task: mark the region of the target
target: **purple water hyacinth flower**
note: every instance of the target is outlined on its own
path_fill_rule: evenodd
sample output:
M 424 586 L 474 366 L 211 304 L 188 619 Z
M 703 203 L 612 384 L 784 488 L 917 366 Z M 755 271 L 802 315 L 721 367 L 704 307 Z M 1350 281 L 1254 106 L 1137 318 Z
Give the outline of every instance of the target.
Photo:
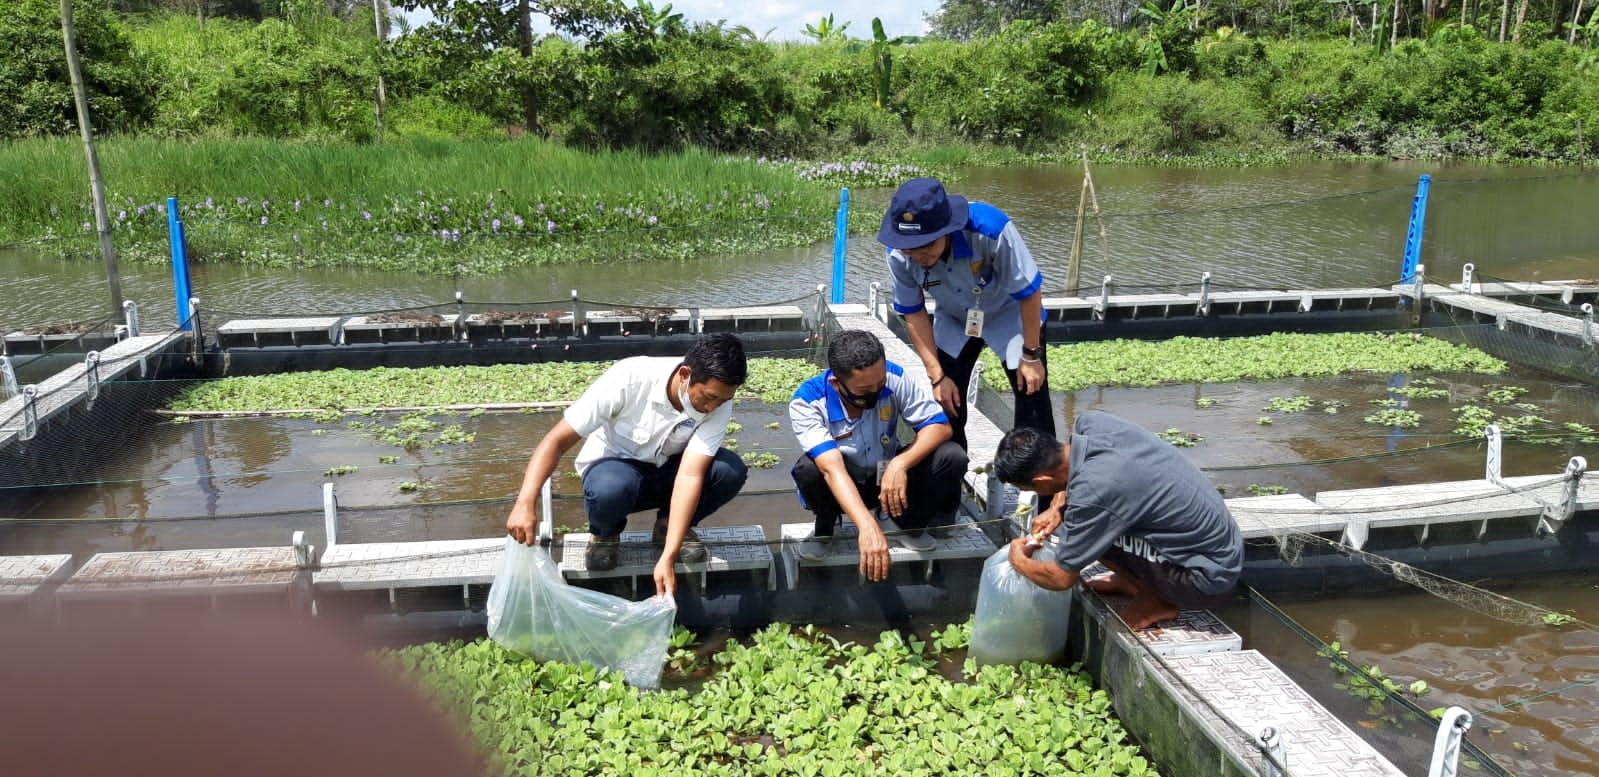
M 264 226 L 268 225 L 269 220 L 267 215 L 262 215 L 260 219 L 260 225 Z
M 518 230 L 524 229 L 525 224 L 524 218 L 519 215 L 515 215 L 513 218 L 513 223 Z
M 248 202 L 247 198 L 241 196 L 236 198 L 236 206 L 242 206 Z
M 85 231 L 89 231 L 93 228 L 90 222 L 83 222 L 82 226 Z
M 122 221 L 127 219 L 127 210 L 120 210 L 118 216 L 118 221 Z
M 499 218 L 494 218 L 491 223 L 491 228 L 493 232 L 498 233 L 501 229 L 502 224 Z
M 441 212 L 446 213 L 444 214 L 449 214 L 451 211 L 448 205 L 441 205 L 440 208 Z
M 546 229 L 548 234 L 554 234 L 556 230 L 556 225 L 554 221 L 547 220 L 546 225 Z
M 647 224 L 650 226 L 656 226 L 658 223 L 658 218 L 654 215 L 650 215 L 647 220 Z
M 163 215 L 167 213 L 165 203 L 157 203 L 156 206 L 157 212 Z
M 536 213 L 542 215 L 545 209 L 545 205 L 541 202 L 537 204 Z
M 450 232 L 450 236 L 452 241 L 460 241 L 460 233 L 458 229 L 452 229 Z
M 323 199 L 322 204 L 324 208 L 331 206 L 331 201 L 328 197 Z
M 372 217 L 371 212 L 364 210 L 361 213 L 363 220 L 367 221 L 371 221 Z
M 205 201 L 204 206 L 207 209 L 214 209 L 214 202 L 213 198 L 208 196 Z
M 396 242 L 404 242 L 405 238 L 403 234 L 395 234 L 394 237 Z
M 293 242 L 298 243 L 300 242 L 300 235 L 296 232 L 291 235 Z
M 297 213 L 301 210 L 302 205 L 301 200 L 297 199 L 293 202 L 293 211 Z
M 135 210 L 135 216 L 143 216 L 146 211 L 146 206 L 140 204 Z

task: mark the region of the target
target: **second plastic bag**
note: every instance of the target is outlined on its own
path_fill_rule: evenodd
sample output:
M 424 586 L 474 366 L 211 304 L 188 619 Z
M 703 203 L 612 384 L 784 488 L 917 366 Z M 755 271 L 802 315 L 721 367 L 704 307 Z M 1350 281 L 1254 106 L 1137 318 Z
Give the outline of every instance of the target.
M 654 689 L 658 686 L 668 650 L 677 608 L 673 598 L 656 596 L 639 602 L 569 585 L 545 548 L 525 546 L 508 537 L 503 564 L 492 585 L 487 604 L 488 636 L 506 648 L 540 660 L 589 663 L 599 668 L 620 671 L 631 686 Z
M 1073 591 L 1051 591 L 1038 586 L 1018 572 L 1009 562 L 1009 545 L 1002 545 L 984 564 L 977 601 L 968 655 L 980 664 L 1014 664 L 1026 661 L 1041 663 L 1057 662 L 1063 658 L 1067 641 Z M 1035 552 L 1033 559 L 1054 563 L 1054 553 L 1047 547 Z

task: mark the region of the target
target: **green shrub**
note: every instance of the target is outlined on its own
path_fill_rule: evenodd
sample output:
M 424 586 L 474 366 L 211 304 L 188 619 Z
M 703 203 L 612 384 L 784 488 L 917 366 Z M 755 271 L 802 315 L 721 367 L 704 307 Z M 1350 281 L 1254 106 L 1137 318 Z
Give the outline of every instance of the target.
M 75 134 L 78 127 L 63 43 L 59 4 L 50 0 L 2 0 L 0 4 L 0 102 L 0 139 Z M 143 128 L 155 113 L 149 82 L 154 73 L 151 62 L 132 47 L 126 32 L 102 1 L 77 2 L 74 14 L 76 44 L 82 63 L 92 125 L 100 132 L 125 132 Z
M 393 100 L 388 103 L 385 117 L 387 130 L 396 138 L 414 138 L 488 140 L 504 137 L 504 133 L 491 118 L 468 107 L 431 95 L 423 95 L 417 97 Z

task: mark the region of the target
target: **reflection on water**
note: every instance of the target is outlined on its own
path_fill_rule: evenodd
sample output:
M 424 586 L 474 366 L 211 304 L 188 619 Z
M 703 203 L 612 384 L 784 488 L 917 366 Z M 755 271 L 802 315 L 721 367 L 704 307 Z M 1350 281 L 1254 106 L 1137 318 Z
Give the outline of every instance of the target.
M 1083 280 L 1110 273 L 1125 285 L 1195 283 L 1208 270 L 1220 286 L 1319 287 L 1385 285 L 1397 280 L 1415 181 L 1422 172 L 1434 176 L 1422 258 L 1435 278 L 1457 278 L 1463 263 L 1474 262 L 1481 272 L 1519 279 L 1588 277 L 1599 254 L 1599 223 L 1588 210 L 1599 191 L 1599 174 L 1459 163 L 1312 162 L 1285 167 L 1195 170 L 1111 165 L 1094 170 L 1105 238 L 1093 221 L 1085 238 Z M 500 275 L 454 278 L 332 269 L 288 271 L 230 265 L 194 265 L 192 286 L 204 309 L 230 316 L 357 312 L 451 302 L 457 289 L 473 302 L 564 301 L 575 288 L 586 299 L 646 305 L 743 305 L 792 299 L 830 282 L 831 243 L 738 256 L 715 255 L 689 261 L 655 263 L 622 273 L 611 265 L 526 268 Z M 1046 276 L 1045 289 L 1064 288 L 1081 171 L 1069 166 L 1018 166 L 969 170 L 951 189 L 1000 206 L 1016 220 Z M 0 249 L 0 328 L 105 317 L 104 276 L 98 256 L 54 261 L 17 249 Z M 156 327 L 176 320 L 170 273 L 162 267 L 125 266 L 122 279 L 125 296 L 139 302 L 144 320 Z M 869 233 L 848 241 L 847 300 L 863 302 L 872 281 L 887 281 L 882 248 Z M 876 212 L 890 191 L 854 191 L 855 206 Z
M 1376 666 L 1403 687 L 1422 679 L 1430 689 L 1416 701 L 1424 709 L 1460 706 L 1475 716 L 1469 738 L 1518 777 L 1599 774 L 1599 634 L 1577 627 L 1528 626 L 1497 620 L 1451 601 L 1420 593 L 1387 595 L 1378 600 L 1343 597 L 1335 601 L 1279 602 L 1288 615 L 1324 642 L 1338 641 L 1356 663 Z M 1329 663 L 1255 607 L 1240 606 L 1222 616 L 1244 635 L 1246 645 L 1264 651 L 1306 689 L 1359 722 L 1364 733 L 1425 764 L 1437 726 L 1428 723 L 1397 726 L 1332 684 L 1347 680 L 1329 668 Z M 1554 580 L 1546 578 L 1495 591 L 1588 621 L 1599 623 L 1599 577 Z
M 1469 260 L 1482 272 L 1519 279 L 1592 277 L 1599 252 L 1599 223 L 1589 212 L 1599 177 L 1520 168 L 1375 162 L 1326 162 L 1267 169 L 1192 170 L 1110 167 L 1095 170 L 1106 237 L 1087 236 L 1083 278 L 1114 274 L 1125 284 L 1191 282 L 1209 270 L 1223 286 L 1328 286 L 1388 284 L 1397 276 L 1414 179 L 1421 171 L 1434 174 L 1424 259 L 1434 277 L 1451 278 Z M 8 554 L 111 551 L 284 544 L 292 531 L 305 530 L 321 546 L 323 481 L 337 483 L 342 527 L 364 541 L 497 536 L 532 447 L 555 419 L 550 414 L 491 414 L 454 420 L 476 439 L 469 445 L 425 444 L 410 452 L 378 438 L 382 418 L 324 424 L 308 420 L 260 419 L 174 423 L 151 428 L 138 450 L 91 475 L 99 485 L 53 487 L 6 504 L 6 516 L 58 520 L 14 524 L 0 531 L 0 550 Z M 1334 379 L 1082 391 L 1054 398 L 1069 414 L 1101 408 L 1198 441 L 1184 451 L 1232 496 L 1246 496 L 1251 486 L 1302 492 L 1481 477 L 1483 453 L 1478 445 L 1408 452 L 1451 439 L 1453 400 L 1412 400 L 1425 419 L 1413 430 L 1364 423 L 1393 375 Z M 448 278 L 328 270 L 287 272 L 232 266 L 196 266 L 193 283 L 207 310 L 247 314 L 360 311 L 445 302 L 459 289 L 471 301 L 563 300 L 575 288 L 587 298 L 644 304 L 751 304 L 797 297 L 828 281 L 829 245 L 742 257 L 717 256 L 620 272 L 614 267 L 533 268 L 497 277 Z M 1290 613 L 1323 639 L 1341 639 L 1359 661 L 1378 664 L 1393 677 L 1425 679 L 1435 689 L 1425 705 L 1457 703 L 1477 713 L 1599 673 L 1593 634 L 1511 627 L 1416 596 L 1291 604 Z M 1593 774 L 1599 748 L 1599 696 L 1588 686 L 1482 715 L 1476 738 L 1520 775 Z M 1018 167 L 971 171 L 951 189 L 1002 206 L 1018 221 L 1054 290 L 1063 286 L 1079 177 L 1073 168 Z M 104 317 L 99 260 L 60 261 L 0 248 L 0 328 Z M 785 464 L 752 472 L 746 492 L 767 494 L 730 507 L 730 522 L 795 520 L 786 465 L 797 453 L 775 407 L 740 408 L 742 451 L 776 451 Z M 1476 395 L 1488 383 L 1515 383 L 1549 420 L 1593 424 L 1599 413 L 1596 390 L 1519 371 L 1505 377 L 1447 376 L 1447 388 L 1458 397 Z M 1331 687 L 1325 661 L 1273 634 L 1256 613 L 1223 615 L 1307 687 Z M 173 321 L 170 281 L 163 268 L 127 267 L 122 282 L 153 327 Z M 1599 449 L 1571 445 L 1506 445 L 1506 475 L 1553 474 L 1579 452 L 1599 462 Z M 1511 593 L 1598 622 L 1593 579 L 1572 584 L 1538 581 Z M 849 299 L 863 300 L 868 282 L 883 278 L 881 248 L 867 235 L 849 241 Z M 583 523 L 576 480 L 557 480 L 557 523 L 576 527 Z M 1317 403 L 1305 413 L 1268 412 L 1271 399 L 1301 395 Z

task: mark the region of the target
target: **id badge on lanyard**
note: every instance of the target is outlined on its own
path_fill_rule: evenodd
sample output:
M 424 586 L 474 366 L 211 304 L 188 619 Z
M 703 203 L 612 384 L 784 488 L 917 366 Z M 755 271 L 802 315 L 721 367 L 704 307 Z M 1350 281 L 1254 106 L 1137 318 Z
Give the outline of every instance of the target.
M 983 334 L 984 322 L 984 313 L 981 308 L 981 298 L 982 292 L 987 283 L 979 277 L 975 279 L 973 291 L 974 298 L 972 308 L 967 311 L 965 327 L 965 334 L 969 337 L 981 338 Z M 979 265 L 974 265 L 974 276 L 979 273 L 978 269 Z

